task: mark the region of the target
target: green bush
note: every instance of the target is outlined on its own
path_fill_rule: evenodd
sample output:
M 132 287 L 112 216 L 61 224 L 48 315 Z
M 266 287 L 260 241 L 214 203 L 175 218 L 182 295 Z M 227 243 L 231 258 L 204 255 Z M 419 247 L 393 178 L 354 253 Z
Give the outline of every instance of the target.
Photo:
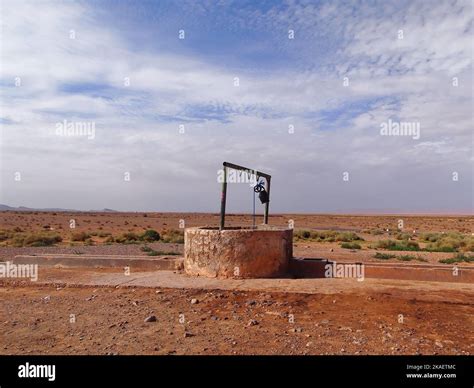
M 447 233 L 424 233 L 419 237 L 423 241 L 428 242 L 425 249 L 426 251 L 441 252 L 474 251 L 474 237 L 456 232 L 449 232 Z
M 446 264 L 450 264 L 462 262 L 466 262 L 471 263 L 469 262 L 474 262 L 474 256 L 467 256 L 461 253 L 458 254 L 450 258 L 444 259 L 439 260 L 440 263 Z
M 396 233 L 398 234 L 394 237 L 398 240 L 409 240 L 411 236 L 410 234 L 406 233 Z
M 343 248 L 348 249 L 361 249 L 361 245 L 360 245 L 356 243 L 343 242 L 340 246 Z
M 44 233 L 40 233 L 36 234 L 28 234 L 20 236 L 15 236 L 14 245 L 19 246 L 25 246 L 38 247 L 51 246 L 57 243 L 62 241 L 62 237 L 56 234 Z
M 320 242 L 334 242 L 338 241 L 343 242 L 360 241 L 364 240 L 354 232 L 340 232 L 332 230 L 322 231 L 296 230 L 298 231 L 294 231 L 294 236 L 296 240 L 308 240 Z
M 386 260 L 391 259 L 396 257 L 397 256 L 392 254 L 388 254 L 377 252 L 376 252 L 374 256 L 374 258 L 380 259 L 382 260 Z
M 421 251 L 419 244 L 413 241 L 405 240 L 398 241 L 390 240 L 381 240 L 370 246 L 373 248 L 390 250 L 395 251 Z
M 160 239 L 160 234 L 155 230 L 150 229 L 148 230 L 147 230 L 140 236 L 143 241 L 152 242 L 161 240 Z
M 182 230 L 170 229 L 172 230 L 164 230 L 161 235 L 161 241 L 167 243 L 180 243 L 178 244 L 184 243 L 184 231 Z

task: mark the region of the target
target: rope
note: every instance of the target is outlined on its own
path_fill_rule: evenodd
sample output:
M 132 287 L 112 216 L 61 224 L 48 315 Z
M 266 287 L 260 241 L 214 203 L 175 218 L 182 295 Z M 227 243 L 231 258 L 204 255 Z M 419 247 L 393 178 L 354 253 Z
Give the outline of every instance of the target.
M 255 221 L 256 215 L 255 212 L 256 214 L 255 206 L 256 208 L 255 203 L 255 197 L 256 193 L 253 189 L 252 191 L 253 199 L 253 228 L 255 228 Z

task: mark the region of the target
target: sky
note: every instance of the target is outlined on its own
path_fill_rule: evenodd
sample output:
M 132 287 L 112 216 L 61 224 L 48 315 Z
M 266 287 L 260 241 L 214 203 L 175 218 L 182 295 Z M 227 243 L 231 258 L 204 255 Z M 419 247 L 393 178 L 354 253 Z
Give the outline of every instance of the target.
M 224 160 L 272 174 L 270 212 L 287 213 L 375 212 L 396 213 L 473 213 L 474 182 L 473 173 L 473 4 L 470 0 L 384 1 L 100 1 L 45 1 L 1 0 L 0 26 L 0 204 L 40 208 L 111 209 L 126 211 L 172 211 L 219 212 L 220 204 L 219 170 Z M 254 194 L 248 183 L 228 183 L 228 212 L 252 212 Z M 257 213 L 264 211 L 257 199 Z

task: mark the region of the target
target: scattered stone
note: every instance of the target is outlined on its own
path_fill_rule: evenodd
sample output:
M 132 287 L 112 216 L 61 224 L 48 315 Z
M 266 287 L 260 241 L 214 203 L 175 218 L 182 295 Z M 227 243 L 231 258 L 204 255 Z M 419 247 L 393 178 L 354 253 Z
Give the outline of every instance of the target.
M 442 343 L 440 341 L 436 341 L 435 343 L 435 347 L 436 346 L 440 348 L 443 348 L 444 347 Z
M 156 322 L 157 320 L 156 316 L 155 315 L 152 315 L 148 316 L 147 319 L 146 317 L 144 321 L 145 323 L 152 322 Z
M 192 337 L 195 335 L 191 333 L 186 331 L 185 333 L 184 331 L 184 338 L 187 338 Z
M 192 299 L 191 300 L 191 304 L 198 304 L 199 302 L 199 300 L 195 298 L 194 298 Z
M 341 331 L 348 331 L 352 332 L 352 328 L 350 327 L 341 326 L 339 329 Z
M 257 304 L 258 303 L 254 300 L 251 300 L 245 303 L 247 304 L 245 305 L 249 306 L 253 306 Z
M 252 319 L 248 322 L 247 326 L 255 326 L 259 324 L 260 323 L 256 320 Z

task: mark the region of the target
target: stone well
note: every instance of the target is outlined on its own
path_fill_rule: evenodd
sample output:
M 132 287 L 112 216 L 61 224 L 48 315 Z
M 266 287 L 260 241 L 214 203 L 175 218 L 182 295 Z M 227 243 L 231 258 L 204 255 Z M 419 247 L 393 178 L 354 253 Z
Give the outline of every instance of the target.
M 263 278 L 278 277 L 286 274 L 288 269 L 289 261 L 292 256 L 293 236 L 293 229 L 270 227 L 265 225 L 254 228 L 232 227 L 223 230 L 213 227 L 202 227 L 186 228 L 185 233 L 185 243 L 184 266 L 186 273 L 196 276 L 227 278 Z

